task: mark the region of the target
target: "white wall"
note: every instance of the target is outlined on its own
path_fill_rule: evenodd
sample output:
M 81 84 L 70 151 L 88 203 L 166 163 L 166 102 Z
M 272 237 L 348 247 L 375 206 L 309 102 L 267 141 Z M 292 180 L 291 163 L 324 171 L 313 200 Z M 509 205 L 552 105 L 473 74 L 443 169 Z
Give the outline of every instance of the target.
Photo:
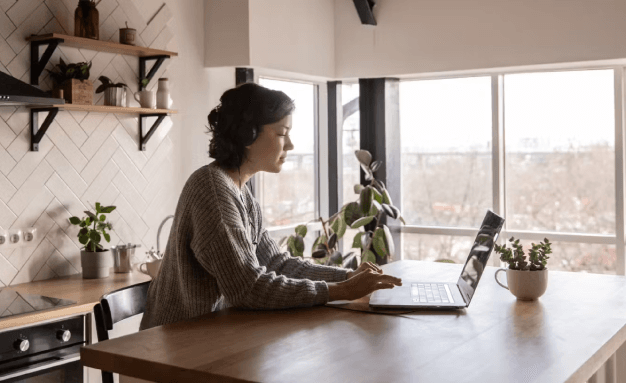
M 626 57 L 625 33 L 626 1 L 602 0 L 598 1 L 572 0 L 379 0 L 374 10 L 377 26 L 361 25 L 352 0 L 335 0 L 335 44 L 336 78 L 391 76 L 406 74 L 583 61 L 622 58 Z
M 7 229 L 37 226 L 39 237 L 35 246 L 13 250 L 0 248 L 0 286 L 51 278 L 80 272 L 80 245 L 76 237 L 76 227 L 69 225 L 67 218 L 72 215 L 83 215 L 82 211 L 97 201 L 119 206 L 109 217 L 113 223 L 112 243 L 129 242 L 141 244 L 136 261 L 141 260 L 146 250 L 156 245 L 156 232 L 162 218 L 174 212 L 183 183 L 190 172 L 209 161 L 203 146 L 208 142 L 204 131 L 209 110 L 210 73 L 204 66 L 204 3 L 194 0 L 170 0 L 157 2 L 152 0 L 101 0 L 98 5 L 100 16 L 100 40 L 118 41 L 118 30 L 126 21 L 138 30 L 140 45 L 179 52 L 178 56 L 166 61 L 154 78 L 168 77 L 177 114 L 167 118 L 148 143 L 146 152 L 139 152 L 137 116 L 60 111 L 41 143 L 39 152 L 29 152 L 28 111 L 24 108 L 0 107 L 0 227 Z M 25 39 L 27 35 L 55 32 L 72 35 L 75 3 L 68 0 L 50 0 L 40 1 L 18 0 L 0 2 L 0 70 L 28 82 L 29 72 L 30 48 Z M 137 90 L 138 58 L 62 47 L 54 54 L 49 70 L 62 57 L 68 62 L 92 60 L 91 80 L 98 86 L 97 77 L 104 74 Z M 42 88 L 47 90 L 52 86 L 45 71 L 41 78 Z M 161 237 L 163 247 L 167 239 L 168 223 Z M 97 104 L 102 104 L 102 94 L 93 98 Z M 155 90 L 156 80 L 149 85 Z
M 334 47 L 335 36 L 334 31 L 334 0 L 249 0 L 250 22 L 250 53 L 251 65 L 255 66 L 318 76 L 334 77 L 335 66 Z
M 205 65 L 208 67 L 237 66 L 246 66 L 250 65 L 250 52 L 249 13 L 248 0 L 231 0 L 227 1 L 217 0 L 205 0 L 204 20 L 205 26 Z

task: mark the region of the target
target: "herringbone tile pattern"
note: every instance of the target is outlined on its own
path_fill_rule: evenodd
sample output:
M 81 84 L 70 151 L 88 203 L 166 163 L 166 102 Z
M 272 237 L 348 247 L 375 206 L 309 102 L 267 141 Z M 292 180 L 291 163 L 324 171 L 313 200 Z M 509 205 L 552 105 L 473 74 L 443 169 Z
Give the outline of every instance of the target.
M 14 284 L 80 273 L 80 243 L 76 240 L 77 229 L 67 221 L 72 215 L 83 216 L 83 211 L 94 206 L 96 201 L 106 205 L 115 205 L 119 208 L 109 216 L 113 225 L 112 244 L 133 242 L 142 245 L 136 260 L 140 260 L 147 249 L 156 245 L 156 231 L 161 220 L 174 211 L 178 193 L 170 181 L 175 171 L 171 158 L 173 146 L 168 134 L 173 126 L 168 117 L 151 139 L 145 152 L 138 151 L 138 118 L 134 116 L 94 113 L 60 111 L 42 141 L 38 152 L 29 152 L 29 114 L 26 108 L 2 107 L 0 111 L 0 227 L 7 229 L 35 226 L 39 230 L 35 246 L 12 250 L 0 248 L 0 287 Z M 73 35 L 75 0 L 0 0 L 0 70 L 24 81 L 29 82 L 30 47 L 25 38 L 30 35 L 55 32 Z M 154 15 L 143 15 L 133 1 L 101 0 L 98 4 L 100 19 L 100 39 L 118 42 L 118 30 L 126 24 L 137 29 L 139 45 L 176 51 L 175 42 L 167 24 L 173 16 L 165 3 Z M 59 47 L 46 67 L 51 70 L 61 57 L 67 62 L 93 61 L 90 76 L 97 88 L 99 75 L 105 75 L 114 81 L 127 83 L 133 92 L 137 91 L 138 73 L 138 58 L 65 47 Z M 50 89 L 52 85 L 48 72 L 44 71 L 40 79 L 41 89 Z M 167 73 L 168 61 L 156 73 L 155 79 Z M 102 104 L 102 93 L 94 97 L 95 104 Z M 155 88 L 157 81 L 152 81 L 148 88 Z

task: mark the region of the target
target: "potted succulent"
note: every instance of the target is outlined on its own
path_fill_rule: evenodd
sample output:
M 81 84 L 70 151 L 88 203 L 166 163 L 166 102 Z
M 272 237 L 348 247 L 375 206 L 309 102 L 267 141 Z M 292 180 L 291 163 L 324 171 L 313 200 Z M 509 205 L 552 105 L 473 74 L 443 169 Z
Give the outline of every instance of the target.
M 102 83 L 98 87 L 95 92 L 97 94 L 104 92 L 104 105 L 109 106 L 116 106 L 125 107 L 127 106 L 126 97 L 126 89 L 128 86 L 124 83 L 113 83 L 107 76 L 102 75 L 97 79 Z
M 82 219 L 74 216 L 69 219 L 71 224 L 79 226 L 81 228 L 78 234 L 79 242 L 84 245 L 84 250 L 81 250 L 81 263 L 83 271 L 83 278 L 87 279 L 104 278 L 109 276 L 109 270 L 113 265 L 113 258 L 109 249 L 104 249 L 100 243 L 103 237 L 108 242 L 110 242 L 110 236 L 107 230 L 112 230 L 112 225 L 106 221 L 106 214 L 110 213 L 116 209 L 115 205 L 103 207 L 98 201 L 95 206 L 95 213 L 88 211 L 83 211 L 87 216 Z
M 529 261 L 528 263 L 523 248 L 518 239 L 512 237 L 508 240 L 511 244 L 512 248 L 506 248 L 506 244 L 501 246 L 495 244 L 494 251 L 499 254 L 502 261 L 508 263 L 508 269 L 498 269 L 495 274 L 497 283 L 501 286 L 508 289 L 520 300 L 535 300 L 545 293 L 547 287 L 548 277 L 547 260 L 552 252 L 551 248 L 551 244 L 547 238 L 538 244 L 532 243 L 529 252 Z M 508 286 L 503 285 L 497 278 L 497 274 L 502 271 L 506 271 Z
M 348 226 L 353 229 L 361 229 L 354 237 L 352 241 L 352 248 L 361 249 L 361 262 L 373 262 L 382 264 L 392 257 L 395 251 L 394 243 L 389 229 L 381 220 L 384 215 L 398 220 L 406 224 L 400 213 L 399 209 L 393 205 L 389 194 L 383 182 L 376 179 L 373 174 L 381 167 L 382 161 L 372 161 L 372 155 L 366 150 L 356 150 L 355 155 L 365 173 L 365 178 L 371 183 L 365 186 L 358 184 L 354 186 L 354 192 L 360 196 L 357 201 L 344 204 L 339 211 L 326 220 L 321 217 L 312 221 L 320 221 L 322 225 L 322 233 L 314 242 L 312 248 L 312 256 L 318 264 L 333 265 L 340 265 L 354 269 L 358 267 L 357 255 L 352 251 L 344 255 L 338 248 L 338 242 L 344 235 Z M 303 224 L 295 227 L 295 233 L 278 241 L 281 246 L 285 245 L 292 256 L 302 256 L 305 248 L 304 239 L 307 233 L 307 225 Z
M 63 90 L 63 97 L 67 103 L 87 105 L 93 104 L 93 83 L 89 80 L 90 70 L 92 63 L 85 62 L 66 64 L 61 57 L 60 62 L 57 66 L 58 71 L 54 72 L 49 70 L 51 76 L 55 83 L 55 91 Z

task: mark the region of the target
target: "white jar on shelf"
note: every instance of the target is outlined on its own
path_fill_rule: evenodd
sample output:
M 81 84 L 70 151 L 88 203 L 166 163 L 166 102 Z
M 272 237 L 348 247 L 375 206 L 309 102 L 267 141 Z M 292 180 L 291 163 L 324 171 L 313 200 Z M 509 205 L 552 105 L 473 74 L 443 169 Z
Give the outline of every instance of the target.
M 172 101 L 171 100 L 169 88 L 168 79 L 166 78 L 158 78 L 158 85 L 156 99 L 157 97 L 156 103 L 157 109 L 170 109 Z

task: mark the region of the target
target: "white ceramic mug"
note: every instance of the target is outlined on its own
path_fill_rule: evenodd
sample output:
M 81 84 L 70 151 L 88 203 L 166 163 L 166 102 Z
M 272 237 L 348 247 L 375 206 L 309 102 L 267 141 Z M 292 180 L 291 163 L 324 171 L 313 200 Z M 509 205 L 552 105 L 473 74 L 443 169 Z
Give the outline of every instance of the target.
M 141 272 L 150 276 L 154 279 L 157 275 L 159 271 L 162 261 L 161 259 L 150 262 L 145 262 L 141 264 L 140 263 L 139 269 Z M 145 269 L 144 271 L 144 267 L 145 265 Z
M 148 90 L 142 90 L 144 91 L 135 92 L 134 95 L 135 100 L 140 104 L 142 108 L 156 109 L 156 92 Z
M 497 283 L 511 292 L 519 300 L 535 300 L 544 294 L 547 288 L 548 280 L 548 269 L 538 270 L 532 271 L 524 270 L 498 269 L 494 275 Z M 498 273 L 502 271 L 506 272 L 508 286 L 502 284 L 498 279 Z

